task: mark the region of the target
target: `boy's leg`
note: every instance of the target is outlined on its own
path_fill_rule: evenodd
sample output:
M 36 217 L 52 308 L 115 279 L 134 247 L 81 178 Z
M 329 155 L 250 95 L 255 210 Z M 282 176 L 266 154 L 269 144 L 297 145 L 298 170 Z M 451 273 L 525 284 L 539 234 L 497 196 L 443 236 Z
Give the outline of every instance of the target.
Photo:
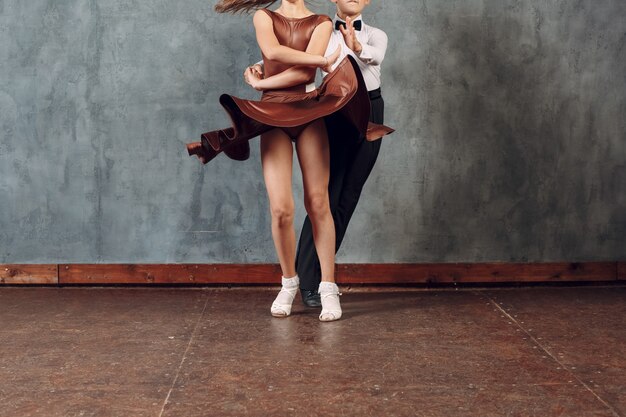
M 350 220 L 358 203 L 361 193 L 363 187 L 370 174 L 377 159 L 383 138 L 373 141 L 368 141 L 364 140 L 348 163 L 338 203 L 333 213 L 335 222 L 336 238 L 336 249 L 338 250 L 343 240 Z M 384 124 L 384 102 L 381 95 L 371 100 L 371 106 L 370 121 L 381 124 Z

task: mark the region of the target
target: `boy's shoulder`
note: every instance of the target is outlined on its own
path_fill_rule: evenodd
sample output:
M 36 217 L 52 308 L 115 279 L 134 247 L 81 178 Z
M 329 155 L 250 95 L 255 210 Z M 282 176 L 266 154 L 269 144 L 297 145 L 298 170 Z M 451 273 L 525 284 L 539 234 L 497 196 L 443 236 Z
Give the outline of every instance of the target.
M 368 23 L 365 25 L 368 26 L 368 31 L 372 33 L 372 34 L 376 34 L 382 36 L 387 37 L 387 34 L 381 29 L 372 25 Z

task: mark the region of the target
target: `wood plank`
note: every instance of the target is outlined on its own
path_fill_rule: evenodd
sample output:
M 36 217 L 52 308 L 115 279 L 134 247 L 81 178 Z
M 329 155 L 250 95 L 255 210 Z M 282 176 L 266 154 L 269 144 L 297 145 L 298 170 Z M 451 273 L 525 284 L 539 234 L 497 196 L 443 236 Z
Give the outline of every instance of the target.
M 370 284 L 427 283 L 472 283 L 483 282 L 487 283 L 496 282 L 547 282 L 570 281 L 608 281 L 616 279 L 615 262 L 566 262 L 544 263 L 495 263 L 441 263 L 419 264 L 337 264 L 337 271 L 336 278 L 338 282 L 344 282 Z
M 433 263 L 421 264 L 401 263 L 379 264 L 336 264 L 336 278 L 338 283 L 355 284 L 403 284 L 426 283 L 486 283 L 509 282 L 611 281 L 617 279 L 616 262 L 560 262 L 556 263 Z M 280 282 L 281 271 L 278 264 L 61 264 L 59 268 L 59 284 L 276 284 Z
M 0 284 L 58 284 L 57 264 L 0 264 Z
M 59 268 L 59 284 L 66 284 L 166 284 L 244 284 L 255 283 L 264 284 L 280 282 L 281 272 L 279 264 L 61 264 Z

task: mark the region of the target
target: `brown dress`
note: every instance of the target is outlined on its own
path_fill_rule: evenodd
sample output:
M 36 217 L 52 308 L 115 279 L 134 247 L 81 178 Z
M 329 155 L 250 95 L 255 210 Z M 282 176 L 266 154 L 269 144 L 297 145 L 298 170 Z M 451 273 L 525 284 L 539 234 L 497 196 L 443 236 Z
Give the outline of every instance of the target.
M 363 77 L 357 63 L 352 56 L 348 55 L 339 62 L 334 70 L 327 75 L 319 87 L 313 89 L 311 85 L 315 80 L 315 76 L 306 82 L 292 87 L 264 91 L 260 101 L 244 99 L 227 94 L 222 94 L 219 100 L 231 119 L 232 127 L 212 131 L 201 134 L 201 141 L 187 144 L 188 154 L 202 156 L 205 164 L 223 151 L 231 159 L 242 161 L 248 159 L 250 153 L 249 140 L 274 128 L 281 128 L 294 142 L 305 127 L 319 118 L 325 118 L 326 122 L 351 124 L 355 129 L 357 139 L 376 140 L 387 134 L 392 133 L 394 129 L 384 125 L 370 122 L 370 101 Z M 262 8 L 272 18 L 274 32 L 280 44 L 302 51 L 306 50 L 314 29 L 319 24 L 332 18 L 328 16 L 315 14 L 301 18 L 288 18 L 270 10 Z M 270 60 L 263 55 L 265 77 L 280 73 L 293 65 Z M 333 138 L 333 140 L 351 140 L 347 138 Z

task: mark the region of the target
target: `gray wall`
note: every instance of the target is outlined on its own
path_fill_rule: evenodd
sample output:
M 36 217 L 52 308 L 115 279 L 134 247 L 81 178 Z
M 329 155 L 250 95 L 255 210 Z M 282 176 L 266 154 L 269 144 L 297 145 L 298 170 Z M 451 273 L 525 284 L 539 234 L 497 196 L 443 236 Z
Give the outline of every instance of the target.
M 398 131 L 384 138 L 379 159 L 366 185 L 337 262 L 424 262 L 626 260 L 626 34 L 626 3 L 622 0 L 374 0 L 365 15 L 370 23 L 387 31 L 391 43 L 383 67 L 383 92 L 386 104 L 386 123 Z M 266 193 L 259 160 L 258 139 L 254 139 L 251 158 L 242 164 L 222 156 L 205 166 L 186 154 L 184 143 L 199 140 L 200 132 L 228 126 L 228 118 L 217 100 L 222 91 L 248 98 L 260 97 L 240 78 L 245 65 L 260 59 L 250 16 L 217 15 L 211 10 L 215 1 L 166 2 L 150 0 L 0 0 L 0 263 L 193 262 L 276 262 Z M 294 180 L 297 234 L 304 216 L 300 171 L 294 156 Z M 333 15 L 333 4 L 318 0 L 316 11 Z

